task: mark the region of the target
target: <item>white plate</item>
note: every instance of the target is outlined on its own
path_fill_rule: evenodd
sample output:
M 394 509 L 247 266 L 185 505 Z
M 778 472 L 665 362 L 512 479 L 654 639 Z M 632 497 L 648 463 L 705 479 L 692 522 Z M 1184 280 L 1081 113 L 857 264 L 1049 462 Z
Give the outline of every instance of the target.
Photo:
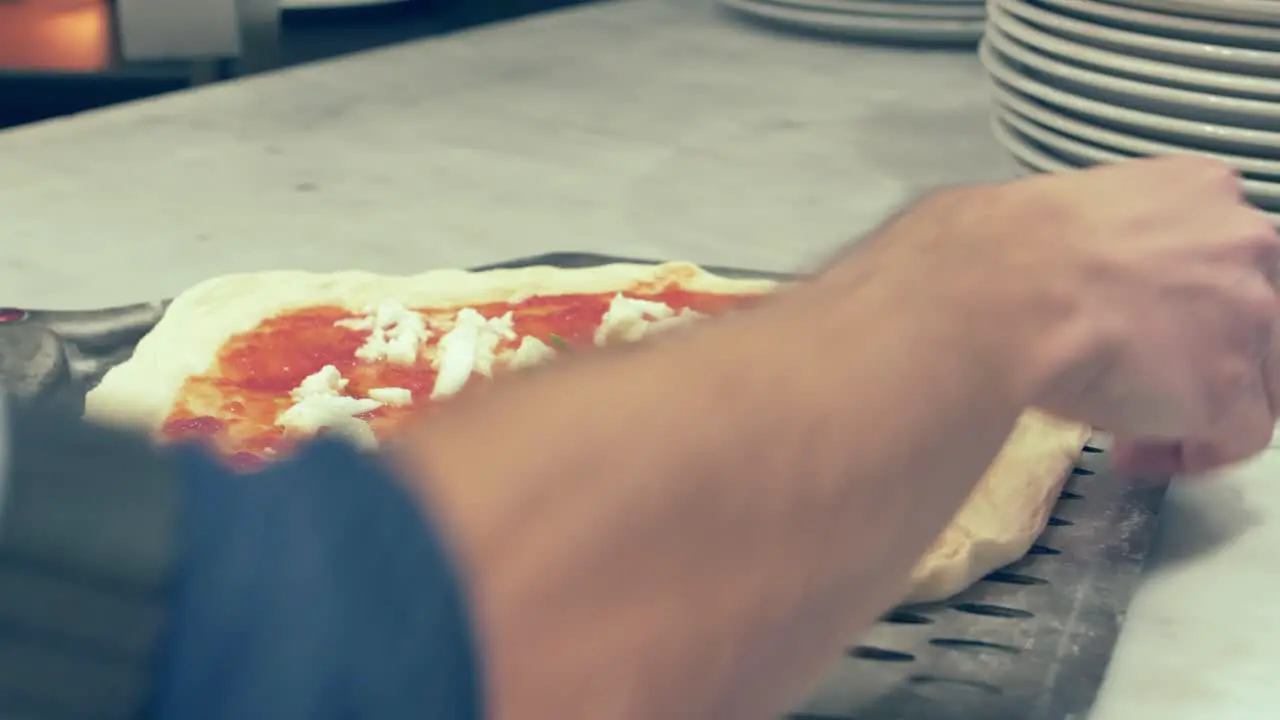
M 279 7 L 284 10 L 309 10 L 332 9 L 379 6 L 384 5 L 400 4 L 409 0 L 280 0 Z
M 1095 0 L 1038 0 L 1042 4 L 1056 7 L 1079 16 L 1090 18 L 1120 28 L 1198 42 L 1211 42 L 1233 46 L 1269 50 L 1280 50 L 1280 33 L 1273 27 L 1227 22 L 1180 16 L 1118 6 Z
M 1266 130 L 1280 128 L 1280 103 L 1226 96 L 1178 89 L 1112 76 L 1059 61 L 1039 53 L 1030 47 L 1007 37 L 998 26 L 992 26 L 986 33 L 987 40 L 1002 56 L 1030 77 L 1040 80 L 1054 87 L 1094 99 L 1115 103 L 1121 106 L 1190 120 Z
M 906 19 L 923 18 L 946 20 L 963 20 L 982 21 L 986 15 L 985 5 L 981 2 L 941 4 L 902 2 L 883 2 L 875 0 L 761 0 L 772 4 L 797 8 Z
M 1023 0 L 994 0 L 1001 8 L 1023 20 L 1057 36 L 1082 42 L 1088 45 L 1147 58 L 1224 71 L 1273 77 L 1280 76 L 1280 53 L 1218 45 L 1207 42 L 1191 42 L 1117 29 L 1086 21 L 1075 19 L 1040 9 Z
M 1073 64 L 1084 66 L 1110 74 L 1139 80 L 1152 81 L 1171 87 L 1220 93 L 1226 95 L 1280 101 L 1280 77 L 1268 78 L 1187 67 L 1182 65 L 1132 57 L 1128 55 L 1099 49 L 1042 32 L 993 5 L 989 9 L 989 21 L 1011 37 L 1046 54 Z
M 1195 148 L 1156 141 L 1119 132 L 1065 114 L 1052 107 L 1024 96 L 993 82 L 990 88 L 995 104 L 1042 125 L 1089 143 L 1113 149 L 1125 154 L 1137 156 L 1151 155 L 1198 154 L 1213 157 L 1231 165 L 1250 177 L 1274 178 L 1280 181 L 1280 161 L 1210 152 Z
M 990 128 L 998 143 L 1010 153 L 1019 164 L 1036 171 L 1057 173 L 1070 171 L 1079 169 L 1062 160 L 1037 149 L 1028 142 L 1018 137 L 997 119 L 997 115 L 993 112 L 990 122 Z
M 1010 110 L 998 111 L 999 120 L 1019 134 L 1079 167 L 1120 162 L 1137 156 L 1117 152 L 1077 140 L 1023 118 Z M 1241 184 L 1245 195 L 1258 207 L 1268 210 L 1280 210 L 1280 184 L 1246 178 Z
M 891 18 L 878 16 L 816 10 L 806 10 L 775 5 L 757 0 L 719 0 L 724 6 L 743 14 L 789 28 L 858 40 L 907 41 L 925 43 L 971 43 L 980 40 L 986 22 L 978 20 L 943 20 L 920 18 Z
M 1075 114 L 1089 117 L 1107 126 L 1124 129 L 1147 138 L 1188 145 L 1194 149 L 1276 159 L 1280 159 L 1280 132 L 1231 127 L 1168 117 L 1117 106 L 1066 92 L 1025 76 L 1007 63 L 994 49 L 985 42 L 980 47 L 979 55 L 990 76 L 1004 85 L 1032 98 Z
M 1034 171 L 1053 173 L 1073 171 L 1079 169 L 1068 162 L 1049 153 L 1036 148 L 1033 144 L 1002 123 L 1000 118 L 993 112 L 990 124 L 991 131 L 998 143 L 1008 151 L 1019 164 Z M 1280 227 L 1280 213 L 1265 213 L 1275 226 Z
M 1280 26 L 1280 3 L 1275 0 L 1107 0 L 1112 3 L 1147 9 L 1174 15 L 1183 14 L 1207 19 L 1240 21 L 1250 23 Z

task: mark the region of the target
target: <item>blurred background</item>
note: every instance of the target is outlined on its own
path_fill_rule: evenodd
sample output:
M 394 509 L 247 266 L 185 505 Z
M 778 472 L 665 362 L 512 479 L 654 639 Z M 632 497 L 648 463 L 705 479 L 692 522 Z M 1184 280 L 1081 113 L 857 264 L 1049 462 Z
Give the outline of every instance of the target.
M 589 0 L 0 0 L 0 129 L 198 85 L 317 60 L 580 3 Z

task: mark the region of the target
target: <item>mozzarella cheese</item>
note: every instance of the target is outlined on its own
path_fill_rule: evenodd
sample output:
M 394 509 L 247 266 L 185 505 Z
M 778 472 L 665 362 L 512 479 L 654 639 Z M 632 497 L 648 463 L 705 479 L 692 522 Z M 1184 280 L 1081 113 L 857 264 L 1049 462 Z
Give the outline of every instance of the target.
M 508 367 L 513 370 L 521 369 L 538 365 L 557 356 L 557 351 L 553 348 L 535 337 L 525 336 L 518 347 L 510 354 L 508 361 Z
M 356 352 L 356 357 L 369 361 L 385 361 L 408 366 L 417 360 L 420 348 L 432 336 L 424 317 L 394 300 L 385 300 L 368 310 L 365 317 L 338 321 L 335 325 L 358 330 L 366 330 L 370 332 L 368 339 Z
M 348 382 L 334 365 L 326 365 L 322 369 L 303 379 L 299 386 L 289 393 L 295 402 L 300 402 L 313 397 L 340 395 L 345 389 Z
M 389 387 L 387 388 L 378 388 L 370 389 L 367 394 L 369 398 L 389 406 L 403 406 L 412 404 L 412 392 L 407 388 Z
M 502 316 L 494 318 L 486 318 L 474 309 L 466 308 L 457 313 L 453 328 L 440 339 L 433 364 L 438 373 L 431 395 L 432 399 L 452 396 L 463 388 L 474 372 L 491 377 L 497 346 L 500 341 L 506 339 L 513 340 L 516 336 L 513 325 L 513 314 L 509 312 Z
M 594 335 L 594 340 L 597 345 L 605 345 L 616 342 L 632 342 L 640 340 L 649 333 L 669 329 L 702 317 L 701 313 L 688 309 L 677 312 L 666 303 L 629 297 L 618 293 L 613 299 Z
M 691 309 L 685 308 L 673 316 L 663 319 L 652 321 L 646 327 L 644 333 L 646 336 L 654 333 L 662 332 L 689 324 L 691 322 L 707 317 L 706 315 Z
M 327 365 L 319 371 L 307 377 L 290 393 L 295 404 L 278 416 L 276 423 L 287 430 L 306 435 L 313 435 L 323 429 L 332 430 L 350 439 L 362 447 L 371 448 L 377 445 L 376 437 L 370 425 L 357 416 L 381 407 L 383 403 L 371 398 L 354 398 L 341 394 L 348 382 L 334 366 Z

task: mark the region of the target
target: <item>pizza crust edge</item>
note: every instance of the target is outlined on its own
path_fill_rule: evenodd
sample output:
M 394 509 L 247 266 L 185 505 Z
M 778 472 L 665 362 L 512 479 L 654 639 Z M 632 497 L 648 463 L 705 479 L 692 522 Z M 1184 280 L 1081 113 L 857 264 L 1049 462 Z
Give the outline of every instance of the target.
M 452 269 L 433 270 L 414 275 L 396 276 L 357 271 L 322 273 L 298 271 L 273 271 L 227 275 L 205 281 L 176 296 L 157 326 L 141 339 L 130 359 L 110 370 L 86 397 L 84 417 L 158 430 L 168 415 L 186 378 L 208 371 L 221 347 L 235 334 L 251 330 L 264 320 L 287 310 L 320 305 L 337 305 L 359 313 L 371 304 L 390 299 L 411 307 L 466 306 L 506 301 L 514 296 L 625 292 L 674 283 L 685 290 L 721 294 L 758 294 L 772 291 L 780 284 L 771 280 L 733 279 L 715 275 L 691 263 L 671 262 L 654 265 L 620 263 L 575 269 L 541 266 L 476 272 Z
M 904 603 L 915 604 L 940 601 L 963 591 L 986 575 L 1023 557 L 1043 531 L 1073 466 L 1091 433 L 1089 427 L 1055 417 L 1034 408 L 1022 414 L 1010 435 L 956 515 L 914 567 Z

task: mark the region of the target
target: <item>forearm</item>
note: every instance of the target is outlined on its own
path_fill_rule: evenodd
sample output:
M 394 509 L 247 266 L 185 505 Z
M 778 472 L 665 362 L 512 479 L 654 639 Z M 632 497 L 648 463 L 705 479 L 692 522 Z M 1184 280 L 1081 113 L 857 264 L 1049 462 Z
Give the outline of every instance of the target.
M 763 307 L 686 336 L 553 369 L 443 411 L 421 430 L 408 453 L 414 476 L 430 478 L 423 490 L 451 531 L 468 572 L 489 672 L 493 718 L 769 718 L 797 696 L 846 641 L 898 598 L 910 568 L 965 497 L 1029 400 L 1026 391 L 968 333 L 975 329 L 873 277 L 829 277 Z

